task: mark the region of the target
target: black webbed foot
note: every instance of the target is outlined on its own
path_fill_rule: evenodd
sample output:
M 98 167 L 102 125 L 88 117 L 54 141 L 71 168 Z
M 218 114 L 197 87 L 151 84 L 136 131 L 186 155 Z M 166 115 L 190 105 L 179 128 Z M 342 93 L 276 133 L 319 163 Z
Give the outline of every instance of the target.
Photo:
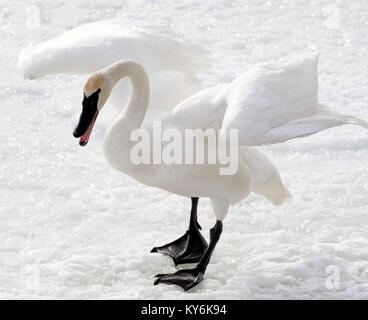
M 193 269 L 183 269 L 176 272 L 172 274 L 159 274 L 155 276 L 154 286 L 160 283 L 178 285 L 186 291 L 192 288 L 198 284 L 203 280 L 203 272 L 199 271 L 197 267 Z
M 177 285 L 181 287 L 186 291 L 192 288 L 198 284 L 203 280 L 203 276 L 205 272 L 213 252 L 222 232 L 222 222 L 219 220 L 217 220 L 215 225 L 210 231 L 210 243 L 196 267 L 193 269 L 183 269 L 171 274 L 159 274 L 155 276 L 154 286 L 160 283 L 169 284 L 169 285 L 173 284 Z
M 183 236 L 172 242 L 168 244 L 159 247 L 155 247 L 150 251 L 153 253 L 157 252 L 158 253 L 164 254 L 172 257 L 175 265 L 187 263 L 198 263 L 205 252 L 208 246 L 206 241 L 201 234 L 198 227 L 189 229 Z

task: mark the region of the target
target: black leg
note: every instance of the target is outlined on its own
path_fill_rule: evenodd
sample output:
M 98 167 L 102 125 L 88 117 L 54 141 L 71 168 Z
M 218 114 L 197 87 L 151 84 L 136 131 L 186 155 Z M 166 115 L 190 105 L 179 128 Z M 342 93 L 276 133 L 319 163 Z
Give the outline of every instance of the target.
M 202 229 L 198 222 L 197 217 L 197 211 L 199 199 L 198 197 L 192 197 L 191 200 L 192 204 L 191 211 L 189 227 L 189 231 L 191 229 L 197 229 L 201 230 Z
M 191 197 L 192 205 L 190 219 L 189 228 L 185 234 L 181 237 L 174 241 L 165 245 L 158 247 L 154 247 L 150 252 L 156 252 L 171 256 L 175 264 L 176 265 L 186 263 L 197 263 L 201 258 L 205 252 L 208 246 L 206 241 L 203 237 L 200 232 L 201 227 L 197 220 L 197 210 L 198 202 L 199 198 L 195 197 Z
M 210 243 L 206 251 L 199 262 L 197 266 L 193 269 L 183 269 L 176 272 L 172 274 L 161 274 L 157 275 L 154 284 L 156 285 L 160 283 L 170 284 L 174 284 L 180 286 L 186 291 L 192 288 L 198 284 L 203 280 L 203 276 L 205 272 L 213 252 L 219 239 L 222 232 L 222 222 L 218 220 L 215 225 L 210 231 Z
M 210 244 L 205 253 L 198 264 L 196 268 L 204 274 L 205 272 L 213 252 L 220 237 L 222 233 L 223 226 L 222 222 L 218 220 L 215 225 L 210 231 Z

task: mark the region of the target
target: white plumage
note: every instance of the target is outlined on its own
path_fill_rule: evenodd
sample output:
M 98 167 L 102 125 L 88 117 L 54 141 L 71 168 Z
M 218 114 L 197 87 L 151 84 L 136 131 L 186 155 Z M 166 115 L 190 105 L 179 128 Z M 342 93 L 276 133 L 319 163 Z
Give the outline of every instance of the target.
M 345 124 L 354 124 L 368 127 L 365 122 L 353 116 L 337 113 L 319 104 L 318 99 L 318 79 L 317 74 L 318 54 L 311 53 L 280 61 L 264 63 L 255 66 L 228 84 L 201 91 L 180 103 L 172 112 L 172 119 L 180 126 L 193 128 L 198 127 L 203 129 L 214 128 L 224 131 L 231 129 L 238 129 L 239 144 L 245 146 L 257 146 L 282 142 L 291 139 L 310 135 L 329 128 Z M 194 112 L 200 115 L 192 118 Z
M 201 81 L 197 78 L 197 74 L 209 66 L 208 52 L 200 46 L 190 42 L 166 27 L 160 25 L 127 20 L 108 19 L 81 25 L 53 39 L 36 44 L 30 44 L 21 51 L 19 57 L 18 68 L 26 79 L 33 79 L 56 73 L 69 73 L 73 74 L 92 73 L 122 59 L 133 59 L 139 61 L 149 73 L 151 85 L 151 106 L 155 106 L 154 111 L 164 112 L 191 94 L 199 90 L 202 86 Z M 129 97 L 129 86 L 127 82 L 121 81 L 112 96 L 112 103 L 120 106 Z

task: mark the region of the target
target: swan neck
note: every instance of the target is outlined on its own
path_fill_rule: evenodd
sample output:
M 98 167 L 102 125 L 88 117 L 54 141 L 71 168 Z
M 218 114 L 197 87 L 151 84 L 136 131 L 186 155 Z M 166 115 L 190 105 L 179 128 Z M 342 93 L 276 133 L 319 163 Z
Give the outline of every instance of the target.
M 130 98 L 127 104 L 108 129 L 105 134 L 104 147 L 105 156 L 111 165 L 121 171 L 126 172 L 131 171 L 133 166 L 130 160 L 130 150 L 132 147 L 132 142 L 130 138 L 132 132 L 140 127 L 143 121 L 148 106 L 149 98 L 149 83 L 147 74 L 141 65 L 132 61 L 122 61 L 112 65 L 105 70 L 110 77 L 113 87 L 121 78 L 128 77 L 131 83 L 131 93 Z
M 144 69 L 139 63 L 132 61 L 123 61 L 115 63 L 111 66 L 109 72 L 112 78 L 113 86 L 121 79 L 125 77 L 129 78 L 131 85 L 131 94 L 127 104 L 122 111 L 122 115 L 131 117 L 130 121 L 135 120 L 136 125 L 140 126 L 143 120 L 148 106 L 149 98 L 149 82 L 147 74 Z

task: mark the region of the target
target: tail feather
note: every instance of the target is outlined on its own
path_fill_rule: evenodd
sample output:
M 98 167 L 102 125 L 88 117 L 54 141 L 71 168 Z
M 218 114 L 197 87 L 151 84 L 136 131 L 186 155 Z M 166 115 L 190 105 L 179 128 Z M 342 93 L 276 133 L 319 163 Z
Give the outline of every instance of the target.
M 293 199 L 292 195 L 282 182 L 280 177 L 278 175 L 268 179 L 263 183 L 259 185 L 255 186 L 254 192 L 261 195 L 265 197 L 269 200 L 275 205 L 280 205 Z

